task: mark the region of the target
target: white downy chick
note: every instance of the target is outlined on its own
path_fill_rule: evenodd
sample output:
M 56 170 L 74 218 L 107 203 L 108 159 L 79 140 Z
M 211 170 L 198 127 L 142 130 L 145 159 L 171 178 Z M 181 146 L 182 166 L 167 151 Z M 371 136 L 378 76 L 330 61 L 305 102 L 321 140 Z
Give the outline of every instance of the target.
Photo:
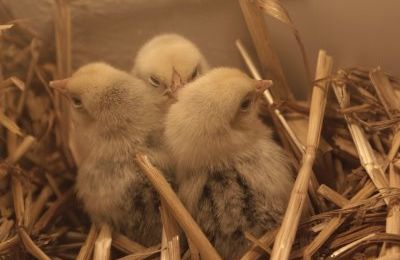
M 149 88 L 153 92 L 154 98 L 158 100 L 158 104 L 161 110 L 166 114 L 171 104 L 176 101 L 176 93 L 187 83 L 192 81 L 208 70 L 208 65 L 204 57 L 195 44 L 182 36 L 175 34 L 162 34 L 151 39 L 138 51 L 132 71 L 132 74 L 144 80 Z M 154 151 L 153 156 L 153 162 L 157 165 L 165 172 L 171 172 L 173 168 L 170 157 L 166 152 L 163 138 L 164 126 L 162 118 L 159 127 L 152 133 L 148 143 L 150 148 Z
M 174 97 L 174 93 L 180 86 L 192 81 L 200 75 L 208 70 L 208 65 L 204 57 L 195 44 L 182 36 L 175 34 L 162 34 L 151 39 L 141 48 L 137 54 L 132 72 L 133 74 L 147 82 L 148 86 L 156 89 L 159 95 L 167 96 L 164 103 L 169 103 L 168 97 Z
M 179 92 L 177 102 L 171 106 L 166 121 L 166 142 L 171 151 L 172 156 L 177 160 L 176 181 L 180 198 L 224 259 L 237 259 L 243 254 L 249 244 L 243 233 L 248 232 L 257 237 L 278 225 L 284 214 L 293 184 L 291 165 L 282 148 L 272 140 L 270 129 L 261 122 L 258 116 L 258 103 L 265 89 L 273 83 L 269 81 L 255 81 L 237 69 L 219 68 L 211 71 L 188 85 Z
M 137 152 L 151 153 L 146 146 L 146 139 L 159 120 L 160 111 L 153 96 L 143 81 L 103 63 L 93 63 L 82 67 L 69 79 L 52 82 L 53 87 L 63 92 L 71 100 L 72 116 L 76 123 L 77 132 L 85 137 L 80 139 L 89 149 L 87 149 L 88 154 L 79 167 L 76 183 L 77 197 L 83 201 L 84 208 L 96 224 L 106 223 L 114 229 L 126 234 L 134 240 L 146 246 L 150 246 L 159 242 L 161 235 L 161 226 L 159 212 L 159 198 L 155 191 L 133 159 Z

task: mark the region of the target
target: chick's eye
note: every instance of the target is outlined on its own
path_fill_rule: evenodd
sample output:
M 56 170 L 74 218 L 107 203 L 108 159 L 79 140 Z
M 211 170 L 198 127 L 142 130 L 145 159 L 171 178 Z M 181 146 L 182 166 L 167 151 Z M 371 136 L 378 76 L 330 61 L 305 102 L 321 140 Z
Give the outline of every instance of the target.
M 71 99 L 72 105 L 76 108 L 82 108 L 83 106 L 82 102 L 80 98 L 75 96 L 72 96 Z
M 158 78 L 154 76 L 150 76 L 148 80 L 151 85 L 155 87 L 159 87 L 160 85 L 161 84 L 159 79 Z
M 245 111 L 248 110 L 249 106 L 250 108 L 251 102 L 250 98 L 245 98 L 247 99 L 243 100 L 240 106 L 241 111 Z

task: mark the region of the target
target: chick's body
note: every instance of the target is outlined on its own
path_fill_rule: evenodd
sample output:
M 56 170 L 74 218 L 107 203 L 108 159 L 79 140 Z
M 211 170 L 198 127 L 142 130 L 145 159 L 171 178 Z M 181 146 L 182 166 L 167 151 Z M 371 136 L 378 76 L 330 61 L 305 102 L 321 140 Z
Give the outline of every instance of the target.
M 84 207 L 93 221 L 98 224 L 106 223 L 140 243 L 148 246 L 156 244 L 159 240 L 161 233 L 161 227 L 158 209 L 159 205 L 158 196 L 133 159 L 135 154 L 139 152 L 152 153 L 145 144 L 149 134 L 158 122 L 159 110 L 155 104 L 155 100 L 142 81 L 103 63 L 93 63 L 85 66 L 78 70 L 67 83 L 66 90 L 73 106 L 72 115 L 76 123 L 77 132 L 82 138 L 83 145 L 87 147 L 88 154 L 80 166 L 76 182 L 77 196 L 83 201 Z
M 226 68 L 220 68 L 212 71 L 185 87 L 178 95 L 178 102 L 171 106 L 166 122 L 166 141 L 177 163 L 176 179 L 179 196 L 224 259 L 235 259 L 241 257 L 248 245 L 243 233 L 248 232 L 257 237 L 278 225 L 284 213 L 293 182 L 288 161 L 283 151 L 271 138 L 271 131 L 261 123 L 257 115 L 257 102 L 264 89 L 257 90 L 257 83 L 238 70 Z

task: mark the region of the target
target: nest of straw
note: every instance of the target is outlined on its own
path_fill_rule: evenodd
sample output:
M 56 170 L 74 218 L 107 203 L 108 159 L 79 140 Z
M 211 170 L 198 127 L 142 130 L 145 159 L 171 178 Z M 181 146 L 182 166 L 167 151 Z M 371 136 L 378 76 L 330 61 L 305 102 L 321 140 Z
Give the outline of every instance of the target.
M 268 11 L 284 22 L 291 23 L 287 13 L 277 1 L 259 1 L 257 7 L 252 0 L 240 0 L 241 6 L 255 44 L 261 65 L 272 69 L 274 80 L 279 88 L 266 93 L 266 102 L 263 116 L 271 120 L 281 143 L 289 154 L 298 162 L 298 173 L 294 190 L 282 225 L 260 237 L 245 234 L 253 244 L 241 259 L 256 259 L 265 256 L 275 259 L 319 258 L 346 259 L 400 259 L 400 164 L 398 151 L 400 144 L 400 80 L 379 69 L 349 68 L 332 72 L 332 59 L 324 50 L 319 53 L 316 75 L 310 104 L 294 100 L 291 94 L 282 90 L 286 84 L 279 64 L 272 64 L 265 56 L 276 54 L 262 42 L 269 36 L 261 24 L 261 10 Z M 48 81 L 68 76 L 71 72 L 70 37 L 70 20 L 68 6 L 64 1 L 56 1 L 55 20 L 55 46 L 44 46 L 39 35 L 20 22 L 9 25 L 0 25 L 0 240 L 0 259 L 92 259 L 120 258 L 125 259 L 143 259 L 154 257 L 165 259 L 215 259 L 218 255 L 157 170 L 140 154 L 136 159 L 160 195 L 162 203 L 160 208 L 164 230 L 161 244 L 150 248 L 146 248 L 122 235 L 111 231 L 107 226 L 97 227 L 92 225 L 76 200 L 73 189 L 76 167 L 68 142 L 68 114 L 62 99 L 49 89 Z M 239 49 L 254 77 L 260 76 L 242 44 L 237 42 Z M 189 250 L 180 253 L 179 238 L 181 228 L 189 240 Z M 307 206 L 312 214 L 300 221 L 301 209 Z M 297 39 L 301 43 L 298 32 L 294 31 Z

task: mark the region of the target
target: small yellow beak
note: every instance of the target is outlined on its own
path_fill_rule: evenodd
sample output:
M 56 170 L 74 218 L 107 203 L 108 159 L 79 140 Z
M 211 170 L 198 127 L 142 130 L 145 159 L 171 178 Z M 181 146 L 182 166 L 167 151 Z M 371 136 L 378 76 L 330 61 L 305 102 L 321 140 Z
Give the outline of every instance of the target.
M 55 80 L 50 82 L 49 85 L 52 88 L 58 91 L 62 92 L 66 92 L 67 90 L 67 84 L 69 80 L 69 78 L 65 78 L 67 79 Z
M 255 88 L 256 92 L 260 94 L 260 95 L 264 93 L 264 91 L 273 85 L 273 81 L 271 80 L 258 80 L 257 82 L 256 80 Z

